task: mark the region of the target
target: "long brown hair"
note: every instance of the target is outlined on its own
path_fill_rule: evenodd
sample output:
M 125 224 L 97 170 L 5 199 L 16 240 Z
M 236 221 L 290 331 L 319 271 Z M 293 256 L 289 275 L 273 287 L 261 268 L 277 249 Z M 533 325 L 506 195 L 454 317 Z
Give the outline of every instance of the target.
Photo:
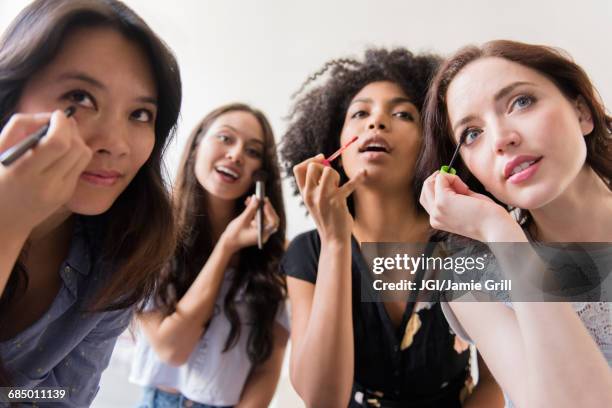
M 175 129 L 181 102 L 181 83 L 178 65 L 172 53 L 139 16 L 121 2 L 114 0 L 36 0 L 23 10 L 5 32 L 0 42 L 0 128 L 4 126 L 15 110 L 22 91 L 29 78 L 53 60 L 69 32 L 78 27 L 108 27 L 122 33 L 126 38 L 139 44 L 147 55 L 154 75 L 158 97 L 158 114 L 155 124 L 155 146 L 149 158 L 126 189 L 106 213 L 91 217 L 80 216 L 86 222 L 94 225 L 100 236 L 100 256 L 115 268 L 91 305 L 92 310 L 109 310 L 129 307 L 151 295 L 160 269 L 171 255 L 175 246 L 175 234 L 170 199 L 162 177 L 162 155 Z M 6 288 L 0 299 L 0 328 L 2 323 L 2 316 L 10 302 L 27 287 L 27 270 L 18 262 L 12 271 Z
M 189 138 L 182 157 L 173 193 L 174 202 L 179 234 L 179 244 L 173 260 L 165 271 L 156 300 L 159 308 L 166 314 L 173 313 L 177 303 L 194 281 L 214 248 L 215 243 L 211 234 L 211 223 L 205 197 L 206 193 L 196 178 L 194 170 L 198 146 L 212 124 L 219 116 L 229 112 L 240 111 L 252 114 L 262 127 L 264 138 L 264 153 L 261 167 L 268 175 L 265 184 L 265 191 L 280 220 L 278 231 L 269 238 L 262 251 L 252 247 L 241 249 L 239 256 L 239 266 L 224 301 L 225 312 L 232 326 L 225 345 L 225 352 L 235 345 L 240 335 L 241 326 L 235 303 L 235 296 L 241 288 L 245 287 L 245 299 L 249 307 L 252 327 L 247 344 L 247 352 L 251 361 L 255 364 L 265 361 L 271 353 L 273 342 L 272 330 L 278 307 L 286 296 L 285 280 L 279 272 L 278 265 L 284 251 L 286 221 L 282 196 L 280 174 L 276 149 L 272 128 L 262 112 L 245 104 L 235 103 L 219 107 L 208 114 L 196 125 Z M 245 198 L 254 193 L 254 186 L 245 195 L 235 201 L 235 215 L 243 212 Z
M 591 112 L 594 126 L 593 130 L 585 139 L 587 150 L 586 162 L 606 183 L 612 190 L 612 119 L 607 113 L 599 95 L 584 70 L 560 50 L 546 46 L 529 44 L 505 40 L 497 40 L 485 43 L 481 46 L 468 46 L 461 49 L 443 63 L 433 80 L 427 96 L 424 115 L 424 138 L 421 155 L 417 165 L 416 183 L 422 185 L 427 177 L 449 161 L 456 146 L 448 116 L 446 93 L 451 82 L 460 71 L 470 63 L 478 59 L 488 57 L 500 57 L 517 63 L 537 71 L 551 80 L 568 99 L 575 100 L 582 96 Z M 480 182 L 471 174 L 459 157 L 456 167 L 458 173 L 472 190 L 489 196 L 501 204 L 497 199 L 487 192 Z M 523 211 L 520 215 L 521 223 L 529 222 L 529 214 Z

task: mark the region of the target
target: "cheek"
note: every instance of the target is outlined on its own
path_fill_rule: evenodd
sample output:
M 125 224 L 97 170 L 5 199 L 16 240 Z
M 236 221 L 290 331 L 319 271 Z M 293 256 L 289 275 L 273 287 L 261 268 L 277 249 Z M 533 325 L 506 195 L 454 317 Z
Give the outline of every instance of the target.
M 139 134 L 131 135 L 130 140 L 131 162 L 132 168 L 135 172 L 147 162 L 151 155 L 155 146 L 156 141 L 155 134 L 151 133 L 152 134 Z

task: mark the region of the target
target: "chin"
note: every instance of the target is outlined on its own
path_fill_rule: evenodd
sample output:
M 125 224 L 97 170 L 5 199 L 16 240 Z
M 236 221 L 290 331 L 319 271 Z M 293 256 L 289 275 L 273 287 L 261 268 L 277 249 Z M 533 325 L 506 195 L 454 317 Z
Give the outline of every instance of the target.
M 115 200 L 109 200 L 95 199 L 92 197 L 85 197 L 81 198 L 77 197 L 73 197 L 67 204 L 67 208 L 73 213 L 81 215 L 92 216 L 99 215 L 104 213 L 110 209 Z
M 547 188 L 544 186 L 534 187 L 532 188 L 527 188 L 512 197 L 513 198 L 500 197 L 500 201 L 507 203 L 511 206 L 526 210 L 536 210 L 548 204 L 560 195 L 560 193 L 557 188 L 551 186 Z

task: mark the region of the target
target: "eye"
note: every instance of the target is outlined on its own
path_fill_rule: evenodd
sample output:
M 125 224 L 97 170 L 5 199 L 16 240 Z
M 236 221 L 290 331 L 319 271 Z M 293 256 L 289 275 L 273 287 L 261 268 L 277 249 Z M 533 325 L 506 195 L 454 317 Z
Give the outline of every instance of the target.
M 414 121 L 414 117 L 410 112 L 404 111 L 401 111 L 393 113 L 393 116 L 398 117 L 405 120 Z
M 256 159 L 260 159 L 263 157 L 263 153 L 259 150 L 255 148 L 247 148 L 246 151 L 249 156 L 254 158 Z
M 351 118 L 362 118 L 366 116 L 367 116 L 367 112 L 362 110 L 358 110 L 360 111 L 354 112 L 351 116 Z
M 220 133 L 216 135 L 216 138 L 220 141 L 224 143 L 229 143 L 231 140 L 231 136 L 224 133 Z
M 463 140 L 465 145 L 469 145 L 475 142 L 476 140 L 482 132 L 482 130 L 477 128 L 466 128 L 463 132 L 461 136 L 461 140 Z
M 149 123 L 153 122 L 153 118 L 154 116 L 152 112 L 150 110 L 146 109 L 138 109 L 131 114 L 131 117 L 137 121 L 145 123 Z
M 91 109 L 96 109 L 96 105 L 95 100 L 89 93 L 83 90 L 77 90 L 73 90 L 64 95 L 63 98 L 64 98 L 75 104 L 78 104 L 79 106 Z
M 511 110 L 515 109 L 513 108 L 523 109 L 531 105 L 535 102 L 535 98 L 529 95 L 521 95 L 514 99 L 514 100 L 511 105 Z

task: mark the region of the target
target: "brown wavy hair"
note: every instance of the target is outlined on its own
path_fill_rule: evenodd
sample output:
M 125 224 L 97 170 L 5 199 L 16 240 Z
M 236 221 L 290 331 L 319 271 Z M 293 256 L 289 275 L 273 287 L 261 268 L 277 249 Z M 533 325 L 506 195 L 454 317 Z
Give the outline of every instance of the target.
M 252 364 L 262 363 L 270 356 L 273 344 L 273 326 L 279 306 L 286 297 L 286 287 L 284 278 L 279 272 L 279 262 L 284 252 L 286 221 L 281 186 L 281 180 L 273 131 L 266 117 L 261 111 L 241 103 L 232 103 L 213 110 L 197 124 L 189 137 L 180 163 L 173 194 L 179 234 L 179 243 L 175 256 L 166 269 L 156 299 L 156 305 L 166 316 L 174 312 L 176 305 L 197 277 L 216 244 L 211 235 L 211 223 L 205 197 L 207 193 L 197 180 L 194 170 L 199 143 L 215 120 L 225 113 L 239 111 L 249 113 L 255 117 L 262 128 L 264 137 L 264 151 L 261 168 L 267 173 L 265 188 L 266 194 L 280 219 L 278 231 L 270 237 L 261 251 L 254 246 L 243 248 L 239 254 L 239 265 L 224 300 L 225 313 L 232 326 L 225 344 L 224 352 L 236 344 L 241 333 L 241 322 L 236 309 L 235 298 L 241 288 L 245 288 L 245 298 L 251 314 L 249 322 L 252 326 L 247 345 L 247 352 Z M 241 197 L 235 200 L 235 213 L 237 217 L 245 208 L 244 199 L 254 193 L 254 186 Z
M 445 164 L 449 163 L 456 146 L 448 116 L 446 101 L 446 95 L 449 85 L 458 73 L 471 62 L 487 57 L 500 57 L 537 71 L 551 80 L 568 99 L 575 100 L 579 97 L 583 97 L 592 114 L 594 129 L 585 139 L 587 150 L 586 162 L 606 183 L 612 190 L 612 118 L 608 115 L 601 99 L 585 71 L 572 60 L 566 53 L 551 47 L 504 40 L 498 40 L 485 43 L 481 46 L 469 46 L 462 48 L 444 62 L 433 80 L 427 96 L 424 115 L 424 138 L 421 155 L 417 164 L 416 181 L 422 185 L 426 178 Z M 500 204 L 505 205 L 491 195 L 469 171 L 459 156 L 456 166 L 457 172 L 472 190 L 487 195 Z M 530 219 L 528 212 L 520 211 L 519 218 L 522 224 L 526 226 Z
M 138 304 L 142 307 L 144 299 L 152 295 L 159 272 L 173 253 L 176 241 L 171 202 L 163 177 L 162 155 L 175 130 L 181 103 L 181 81 L 177 63 L 171 51 L 136 13 L 119 1 L 113 0 L 37 0 L 22 10 L 5 32 L 0 42 L 0 130 L 14 112 L 23 89 L 29 78 L 53 60 L 70 31 L 82 27 L 107 27 L 119 32 L 142 47 L 148 57 L 157 88 L 158 114 L 155 124 L 155 145 L 149 158 L 126 189 L 106 213 L 96 216 L 78 216 L 96 227 L 99 244 L 98 251 L 103 261 L 109 262 L 115 270 L 90 304 L 91 311 L 114 310 Z M 18 261 L 12 271 L 0 301 L 0 329 L 2 325 L 2 316 L 11 301 L 22 293 L 28 285 L 28 273 Z

